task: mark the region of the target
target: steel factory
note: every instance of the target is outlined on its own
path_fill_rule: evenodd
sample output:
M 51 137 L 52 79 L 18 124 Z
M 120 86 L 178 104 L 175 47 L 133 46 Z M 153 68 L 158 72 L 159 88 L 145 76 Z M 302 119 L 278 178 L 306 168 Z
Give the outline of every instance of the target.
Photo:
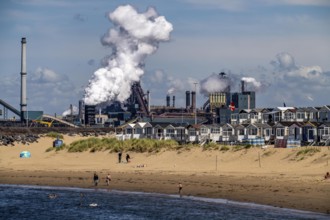
M 151 101 L 152 91 L 145 91 L 139 82 L 135 82 L 131 87 L 131 96 L 124 102 L 115 101 L 106 106 L 88 105 L 82 100 L 77 100 L 78 106 L 78 112 L 74 113 L 72 105 L 70 107 L 70 114 L 63 117 L 45 114 L 41 111 L 27 111 L 26 79 L 27 75 L 26 66 L 26 38 L 21 38 L 21 74 L 20 110 L 15 109 L 7 100 L 0 99 L 0 116 L 1 126 L 48 127 L 61 127 L 65 126 L 76 127 L 103 127 L 120 128 L 121 133 L 117 135 L 120 139 L 135 138 L 143 138 L 174 139 L 178 141 L 203 143 L 208 141 L 219 142 L 240 142 L 249 141 L 253 144 L 258 143 L 264 144 L 269 142 L 282 146 L 310 145 L 319 144 L 330 145 L 330 105 L 300 108 L 296 107 L 256 108 L 256 91 L 248 91 L 245 80 L 240 81 L 240 91 L 231 91 L 230 83 L 223 89 L 209 93 L 201 107 L 196 106 L 196 90 L 182 92 L 185 102 L 185 106 L 176 106 L 176 96 L 167 94 L 164 95 L 164 105 L 158 106 L 152 105 Z M 230 81 L 229 77 L 225 72 L 221 72 L 215 76 L 222 81 Z M 8 110 L 16 115 L 17 119 L 8 119 Z

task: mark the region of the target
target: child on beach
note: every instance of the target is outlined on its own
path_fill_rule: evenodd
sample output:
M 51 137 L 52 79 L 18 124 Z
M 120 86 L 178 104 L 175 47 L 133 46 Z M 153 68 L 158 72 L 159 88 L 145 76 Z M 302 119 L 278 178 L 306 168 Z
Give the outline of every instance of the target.
M 111 179 L 111 175 L 109 173 L 106 177 L 106 182 L 108 187 L 109 186 Z
M 99 178 L 96 172 L 95 171 L 93 179 L 94 181 L 94 185 L 97 186 L 98 184 Z
M 183 187 L 181 183 L 178 184 L 179 191 L 178 191 L 181 198 L 182 196 L 181 192 L 182 194 L 182 189 Z
M 325 176 L 324 175 L 325 180 L 330 179 L 330 173 L 328 171 Z

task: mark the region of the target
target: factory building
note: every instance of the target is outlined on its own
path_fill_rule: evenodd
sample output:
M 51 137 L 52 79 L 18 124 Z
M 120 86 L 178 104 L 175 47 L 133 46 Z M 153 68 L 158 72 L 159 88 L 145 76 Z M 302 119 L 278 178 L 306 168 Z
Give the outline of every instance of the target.
M 256 99 L 255 92 L 253 91 L 245 91 L 245 82 L 243 81 L 241 81 L 241 93 L 233 93 L 232 96 L 232 102 L 234 103 L 235 107 L 238 111 L 245 109 L 252 109 L 256 108 Z
M 96 107 L 95 105 L 85 105 L 85 126 L 91 126 L 95 125 L 96 121 L 95 123 Z

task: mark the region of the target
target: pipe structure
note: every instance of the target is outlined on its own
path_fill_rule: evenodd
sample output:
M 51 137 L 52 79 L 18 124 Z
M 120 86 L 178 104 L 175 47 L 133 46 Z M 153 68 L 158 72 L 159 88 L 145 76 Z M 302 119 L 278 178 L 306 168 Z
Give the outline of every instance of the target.
M 151 91 L 147 90 L 147 105 L 148 111 L 150 114 L 150 92 Z
M 242 95 L 245 91 L 245 83 L 242 79 L 241 84 L 241 89 Z
M 196 93 L 197 92 L 193 91 L 191 93 L 191 99 L 192 105 L 191 103 L 192 106 L 191 107 L 193 112 L 195 112 L 196 108 Z
M 175 96 L 172 97 L 173 103 L 172 107 L 174 108 L 175 106 Z
M 27 74 L 26 69 L 26 38 L 22 38 L 21 41 L 21 80 L 21 104 L 20 102 L 21 110 L 21 120 L 22 122 L 25 121 L 25 113 L 27 110 L 27 102 L 26 83 L 26 78 Z

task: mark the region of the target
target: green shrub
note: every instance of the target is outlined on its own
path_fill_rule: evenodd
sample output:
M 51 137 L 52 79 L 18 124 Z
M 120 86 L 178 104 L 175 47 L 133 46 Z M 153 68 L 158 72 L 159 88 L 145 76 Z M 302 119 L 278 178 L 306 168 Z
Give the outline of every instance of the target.
M 296 156 L 302 155 L 300 156 L 306 155 L 311 156 L 318 152 L 320 152 L 320 149 L 315 147 L 311 148 L 307 148 L 300 150 L 296 153 Z
M 57 138 L 63 139 L 63 135 L 57 132 L 50 132 L 45 135 L 46 137 Z
M 249 149 L 254 146 L 252 145 L 248 144 L 244 146 L 245 149 Z
M 210 142 L 208 143 L 203 146 L 203 150 L 214 150 L 219 148 L 218 144 L 217 144 L 213 142 Z
M 81 152 L 89 150 L 91 152 L 104 151 L 108 150 L 110 152 L 129 151 L 142 153 L 145 152 L 158 152 L 162 149 L 175 149 L 178 145 L 177 141 L 169 140 L 165 140 L 143 139 L 131 139 L 123 141 L 120 141 L 114 138 L 105 138 L 101 139 L 97 138 L 88 138 L 88 139 L 76 141 L 72 143 L 67 148 L 69 152 Z
M 227 146 L 222 146 L 220 149 L 220 151 L 228 151 L 230 148 Z
M 234 152 L 239 151 L 243 149 L 244 149 L 244 147 L 237 145 L 233 147 L 232 148 L 232 149 Z

